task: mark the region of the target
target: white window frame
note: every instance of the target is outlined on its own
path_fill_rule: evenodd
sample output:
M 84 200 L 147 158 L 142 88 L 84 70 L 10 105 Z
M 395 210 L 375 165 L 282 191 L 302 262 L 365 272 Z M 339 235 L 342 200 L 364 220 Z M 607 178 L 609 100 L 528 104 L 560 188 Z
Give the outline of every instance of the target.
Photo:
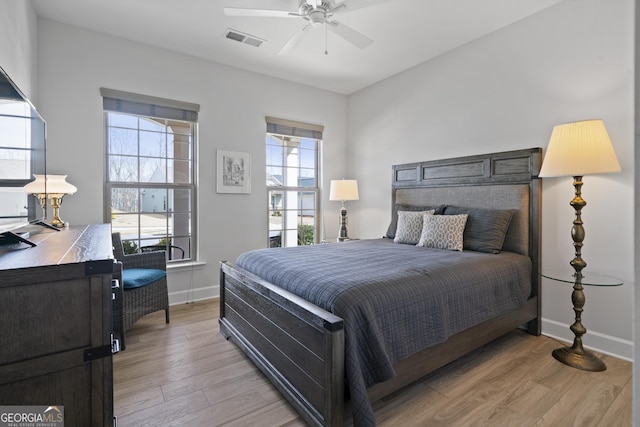
M 319 243 L 321 219 L 321 200 L 320 196 L 321 166 L 322 126 L 269 117 L 266 117 L 267 125 L 266 140 L 267 150 L 269 145 L 269 138 L 277 138 L 282 140 L 284 151 L 280 163 L 283 170 L 280 180 L 270 174 L 268 169 L 280 167 L 279 165 L 270 165 L 268 157 L 266 166 L 267 172 L 267 202 L 268 222 L 277 211 L 282 215 L 282 228 L 279 235 L 275 235 L 269 222 L 268 229 L 268 243 L 269 247 L 278 246 L 297 246 L 299 238 L 299 222 L 304 216 L 305 211 L 314 210 L 314 236 L 313 243 Z M 301 139 L 313 140 L 315 144 L 315 157 L 313 167 L 315 173 L 313 186 L 301 186 L 299 181 L 301 166 L 298 158 L 299 154 L 298 144 Z M 305 209 L 305 199 L 300 197 L 300 193 L 311 193 L 315 203 L 312 209 Z M 272 192 L 278 192 L 282 194 L 281 205 L 275 202 L 272 198 Z M 275 208 L 276 203 L 281 209 Z M 289 214 L 296 212 L 294 216 Z
M 104 222 L 112 223 L 112 194 L 115 189 L 133 189 L 142 192 L 149 190 L 160 195 L 166 190 L 167 194 L 162 200 L 162 209 L 168 209 L 177 201 L 168 199 L 170 194 L 174 196 L 179 192 L 186 190 L 190 195 L 188 214 L 172 212 L 172 216 L 167 214 L 166 235 L 172 228 L 173 232 L 164 242 L 169 262 L 190 261 L 196 260 L 197 236 L 196 200 L 197 196 L 196 175 L 196 146 L 198 105 L 101 88 L 105 119 L 105 189 L 104 193 L 105 205 Z M 172 179 L 167 179 L 167 182 L 141 182 L 138 174 L 138 181 L 115 181 L 110 176 L 109 123 L 108 118 L 110 113 L 121 114 L 138 118 L 138 134 L 136 142 L 140 144 L 140 119 L 154 119 L 165 122 L 165 126 L 169 128 L 171 122 L 184 123 L 190 125 L 190 133 L 188 137 L 188 159 L 187 163 L 188 175 L 186 182 L 176 182 Z M 123 240 L 134 241 L 139 251 L 145 246 L 145 241 L 153 243 L 153 238 L 141 238 L 142 226 L 140 220 L 144 210 L 142 197 L 138 197 L 136 210 L 130 215 L 137 218 L 137 238 L 127 238 L 123 235 Z M 135 154 L 126 155 L 140 165 L 140 159 L 146 157 L 137 149 Z M 176 215 L 187 216 L 181 222 L 184 227 L 175 227 Z M 164 161 L 177 161 L 166 153 Z M 172 248 L 171 245 L 180 247 L 184 252 L 184 259 L 181 250 Z M 161 236 L 156 240 L 162 240 Z

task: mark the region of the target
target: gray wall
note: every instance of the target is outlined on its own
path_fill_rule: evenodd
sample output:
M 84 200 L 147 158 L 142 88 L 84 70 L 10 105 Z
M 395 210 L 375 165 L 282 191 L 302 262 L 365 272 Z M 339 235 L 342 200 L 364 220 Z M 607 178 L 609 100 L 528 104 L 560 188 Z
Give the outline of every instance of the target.
M 390 209 L 390 168 L 392 164 L 531 147 L 546 147 L 554 125 L 581 119 L 600 118 L 605 120 L 623 171 L 617 174 L 584 177 L 583 196 L 588 204 L 582 212 L 586 233 L 583 254 L 590 270 L 622 278 L 626 284 L 615 288 L 587 287 L 584 323 L 588 331 L 584 344 L 631 360 L 634 275 L 633 240 L 629 231 L 633 229 L 634 146 L 633 133 L 633 0 L 582 0 L 561 2 L 530 17 L 349 96 L 348 151 L 350 176 L 359 180 L 360 200 L 350 206 L 350 232 L 360 238 L 381 236 L 387 228 Z M 572 179 L 568 177 L 543 180 L 542 268 L 547 271 L 567 267 L 574 251 L 570 234 L 574 213 L 568 202 L 573 198 Z M 544 279 L 543 284 L 543 332 L 566 340 L 574 337 L 568 328 L 574 317 L 570 298 L 571 287 Z
M 2 1 L 0 5 L 0 65 L 22 91 L 33 103 L 37 103 L 37 89 L 36 85 L 37 75 L 37 18 L 29 1 Z
M 169 270 L 170 299 L 172 303 L 217 295 L 219 261 L 234 261 L 242 251 L 267 246 L 267 204 L 265 160 L 266 115 L 325 125 L 323 156 L 325 173 L 321 183 L 328 188 L 330 179 L 344 176 L 346 168 L 346 96 L 340 95 L 210 62 L 162 49 L 152 47 L 46 20 L 39 20 L 38 55 L 40 112 L 48 120 L 48 172 L 68 174 L 68 181 L 79 187 L 77 193 L 65 199 L 62 208 L 63 218 L 73 224 L 103 221 L 103 199 L 104 149 L 102 99 L 98 88 L 104 87 L 200 104 L 198 147 L 198 185 L 199 263 Z M 248 195 L 216 193 L 216 149 L 251 152 L 252 192 Z M 334 208 L 326 195 L 322 201 L 329 209 Z

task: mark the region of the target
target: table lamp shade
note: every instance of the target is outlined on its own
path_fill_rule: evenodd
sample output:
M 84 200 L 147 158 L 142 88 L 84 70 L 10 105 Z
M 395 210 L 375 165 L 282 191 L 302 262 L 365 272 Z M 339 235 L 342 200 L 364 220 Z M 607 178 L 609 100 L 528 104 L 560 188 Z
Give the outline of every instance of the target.
M 67 182 L 66 179 L 67 175 L 46 175 L 34 174 L 35 180 L 24 186 L 24 191 L 30 194 L 40 194 L 44 193 L 53 194 L 73 194 L 78 190 L 75 186 Z
M 73 185 L 67 182 L 66 179 L 67 175 L 47 175 L 47 192 L 51 194 L 75 194 L 77 188 Z
M 621 169 L 603 121 L 597 119 L 574 122 L 555 126 L 553 130 L 539 176 L 544 177 L 573 176 L 580 176 L 613 172 L 617 172 Z
M 329 199 L 332 201 L 342 201 L 359 200 L 358 188 L 357 184 L 357 180 L 332 180 L 330 187 L 330 194 Z

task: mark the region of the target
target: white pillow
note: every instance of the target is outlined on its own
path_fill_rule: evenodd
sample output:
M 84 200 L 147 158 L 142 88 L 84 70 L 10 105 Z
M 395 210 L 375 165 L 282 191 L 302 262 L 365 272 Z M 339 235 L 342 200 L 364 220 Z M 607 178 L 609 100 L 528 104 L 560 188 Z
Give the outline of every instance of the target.
M 398 217 L 396 234 L 394 240 L 395 243 L 413 244 L 414 245 L 419 242 L 423 226 L 423 215 L 433 215 L 434 210 L 429 210 L 427 211 L 397 211 Z
M 420 238 L 417 246 L 432 248 L 452 250 L 459 251 L 463 251 L 463 236 L 468 214 L 460 214 L 458 215 L 423 215 L 423 226 Z

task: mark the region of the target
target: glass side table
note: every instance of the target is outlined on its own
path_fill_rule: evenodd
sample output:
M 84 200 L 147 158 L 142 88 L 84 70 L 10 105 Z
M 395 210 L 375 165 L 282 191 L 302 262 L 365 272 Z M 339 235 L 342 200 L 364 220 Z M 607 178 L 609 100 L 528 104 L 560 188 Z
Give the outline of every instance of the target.
M 619 286 L 623 284 L 623 281 L 617 278 L 587 271 L 578 273 L 574 271 L 566 271 L 541 273 L 541 277 L 556 281 L 573 284 L 572 301 L 575 314 L 575 322 L 569 327 L 575 336 L 572 347 L 567 346 L 557 349 L 552 352 L 553 357 L 559 361 L 573 367 L 584 370 L 591 371 L 602 371 L 606 370 L 606 366 L 604 362 L 592 353 L 583 348 L 582 337 L 586 332 L 586 328 L 582 325 L 581 318 L 585 301 L 583 286 Z

